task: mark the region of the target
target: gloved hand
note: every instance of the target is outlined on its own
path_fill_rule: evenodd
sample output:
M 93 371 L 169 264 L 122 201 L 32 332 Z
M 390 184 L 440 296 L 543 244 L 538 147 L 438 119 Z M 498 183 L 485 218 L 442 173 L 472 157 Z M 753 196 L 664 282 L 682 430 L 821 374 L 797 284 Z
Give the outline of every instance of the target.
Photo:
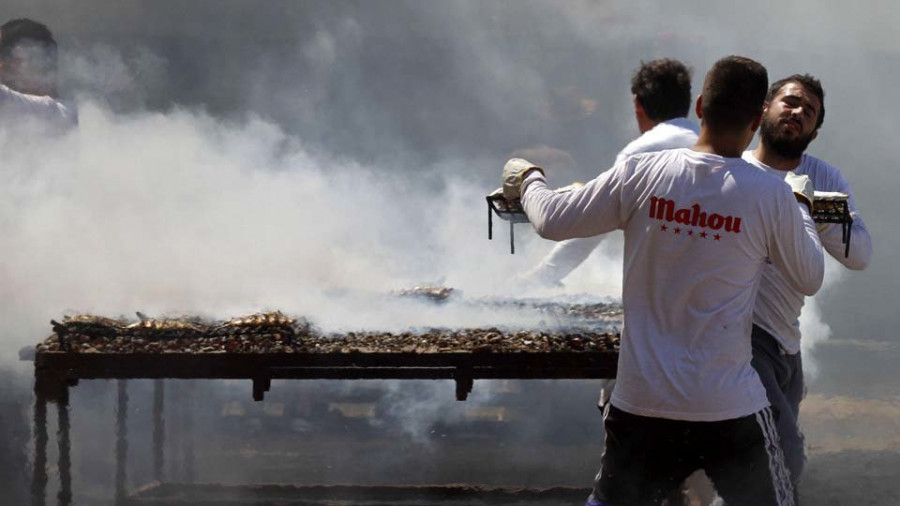
M 810 212 L 812 212 L 814 196 L 815 193 L 812 181 L 805 175 L 797 175 L 788 171 L 785 177 L 785 181 L 792 189 L 798 201 L 806 204 Z
M 507 161 L 502 171 L 503 191 L 504 198 L 511 201 L 521 198 L 521 186 L 526 175 L 532 170 L 536 170 L 544 174 L 543 169 L 521 158 L 514 158 Z

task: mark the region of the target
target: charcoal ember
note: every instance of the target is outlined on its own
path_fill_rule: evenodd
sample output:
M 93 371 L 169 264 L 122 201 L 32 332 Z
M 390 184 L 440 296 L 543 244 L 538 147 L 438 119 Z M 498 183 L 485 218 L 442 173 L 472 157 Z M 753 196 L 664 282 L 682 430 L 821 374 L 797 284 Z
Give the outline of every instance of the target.
M 567 334 L 528 331 L 504 332 L 494 329 L 468 329 L 458 330 L 432 331 L 418 335 L 407 332 L 398 334 L 371 332 L 353 332 L 341 335 L 319 336 L 307 340 L 300 351 L 319 353 L 347 353 L 351 352 L 370 353 L 389 353 L 394 352 L 409 353 L 466 352 L 470 353 L 501 352 L 537 352 L 614 351 L 617 346 L 612 334 L 607 333 L 579 332 L 573 334 L 580 344 L 571 344 Z
M 613 302 L 579 303 L 574 304 L 557 301 L 552 301 L 536 299 L 492 299 L 488 298 L 470 302 L 471 304 L 481 307 L 488 307 L 509 308 L 525 312 L 535 312 L 546 317 L 549 322 L 556 324 L 567 321 L 576 326 L 594 325 L 603 326 L 623 321 L 624 312 L 620 303 Z
M 615 304 L 597 303 L 595 304 L 574 304 L 570 305 L 558 304 L 549 304 L 537 307 L 547 312 L 580 319 L 584 319 L 600 321 L 614 321 L 621 320 L 624 313 L 620 305 Z
M 398 297 L 417 298 L 427 300 L 433 302 L 444 302 L 453 294 L 455 290 L 449 287 L 435 286 L 426 285 L 424 286 L 416 286 L 406 289 L 398 290 L 392 293 Z

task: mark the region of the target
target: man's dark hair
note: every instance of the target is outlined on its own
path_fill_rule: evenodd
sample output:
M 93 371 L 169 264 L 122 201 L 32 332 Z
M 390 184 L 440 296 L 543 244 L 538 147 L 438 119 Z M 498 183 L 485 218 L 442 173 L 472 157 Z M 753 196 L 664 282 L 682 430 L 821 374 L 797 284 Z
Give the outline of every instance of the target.
M 795 74 L 775 82 L 770 87 L 766 98 L 766 102 L 771 102 L 781 89 L 788 83 L 796 83 L 815 95 L 819 98 L 820 106 L 816 125 L 816 129 L 820 128 L 824 121 L 825 110 L 824 97 L 824 91 L 820 81 L 816 78 L 808 74 Z
M 21 18 L 8 21 L 0 27 L 0 58 L 5 60 L 10 58 L 15 47 L 26 42 L 26 41 L 40 46 L 46 50 L 55 59 L 57 52 L 57 44 L 51 32 L 47 26 L 41 23 L 25 18 Z
M 768 80 L 767 72 L 764 66 L 749 58 L 737 56 L 728 56 L 717 61 L 706 75 L 702 95 L 702 119 L 711 129 L 729 132 L 737 132 L 748 126 L 761 112 L 767 94 Z
M 29 19 L 21 18 L 9 21 L 0 26 L 0 62 L 3 66 L 0 76 L 0 82 L 18 92 L 36 95 L 46 95 L 57 97 L 58 53 L 57 44 L 47 26 Z
M 649 118 L 655 121 L 665 121 L 680 117 L 686 117 L 690 109 L 691 101 L 691 70 L 678 60 L 665 58 L 646 62 L 641 62 L 641 66 L 634 74 L 631 80 L 631 92 L 635 95 Z

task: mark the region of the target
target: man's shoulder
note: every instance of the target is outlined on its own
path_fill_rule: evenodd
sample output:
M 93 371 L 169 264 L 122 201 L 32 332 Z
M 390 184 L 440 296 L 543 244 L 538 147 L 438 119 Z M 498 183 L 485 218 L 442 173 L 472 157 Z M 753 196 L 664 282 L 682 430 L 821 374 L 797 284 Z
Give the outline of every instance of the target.
M 838 168 L 831 164 L 815 157 L 808 155 L 804 155 L 801 163 L 794 172 L 798 174 L 807 175 L 812 181 L 816 190 L 825 191 L 837 191 L 846 193 L 850 193 L 850 184 Z
M 737 159 L 732 167 L 733 171 L 737 177 L 752 181 L 754 184 L 771 186 L 779 188 L 783 186 L 787 187 L 782 172 L 767 166 L 753 156 L 751 152 L 745 151 L 741 158 Z
M 67 105 L 53 97 L 26 94 L 12 89 L 0 83 L 0 106 L 5 114 L 20 115 L 24 117 L 34 117 L 57 122 L 64 125 L 72 126 L 77 124 L 78 120 L 76 108 L 72 105 Z
M 32 95 L 15 90 L 3 84 L 0 84 L 0 94 L 7 99 L 35 104 L 49 105 L 55 102 L 55 100 L 48 96 Z
M 841 172 L 837 167 L 825 161 L 813 156 L 804 153 L 800 164 L 794 172 L 800 174 L 806 174 L 811 176 L 820 174 L 827 175 L 836 175 L 840 176 Z
M 677 159 L 690 159 L 692 151 L 688 148 L 682 147 L 677 148 L 668 148 L 650 151 L 643 151 L 629 155 L 625 160 L 636 167 L 645 166 L 649 166 L 669 163 Z
M 656 128 L 663 131 L 667 130 L 671 132 L 696 136 L 699 135 L 699 125 L 695 122 L 685 117 L 678 117 L 680 118 L 675 118 L 659 123 Z
M 741 158 L 745 161 L 755 166 L 759 166 L 761 163 L 753 154 L 753 150 L 748 149 L 743 152 Z
M 629 143 L 620 151 L 619 158 L 623 158 L 637 154 L 655 152 L 663 150 L 691 147 L 697 141 L 697 135 L 694 130 L 687 126 L 693 123 L 683 117 L 681 122 L 672 121 L 660 123 Z

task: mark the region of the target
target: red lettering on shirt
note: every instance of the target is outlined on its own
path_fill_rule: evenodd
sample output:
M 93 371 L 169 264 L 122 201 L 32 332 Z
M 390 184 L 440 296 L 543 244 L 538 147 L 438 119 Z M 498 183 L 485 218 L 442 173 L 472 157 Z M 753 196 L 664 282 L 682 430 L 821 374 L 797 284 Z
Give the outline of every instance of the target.
M 725 216 L 717 213 L 708 213 L 702 210 L 701 206 L 696 203 L 686 208 L 677 208 L 674 201 L 663 197 L 651 196 L 650 201 L 649 217 L 660 221 L 673 222 L 694 227 L 705 228 L 713 230 L 724 230 L 731 233 L 741 233 L 741 218 L 729 215 Z M 705 233 L 701 235 L 705 238 Z

